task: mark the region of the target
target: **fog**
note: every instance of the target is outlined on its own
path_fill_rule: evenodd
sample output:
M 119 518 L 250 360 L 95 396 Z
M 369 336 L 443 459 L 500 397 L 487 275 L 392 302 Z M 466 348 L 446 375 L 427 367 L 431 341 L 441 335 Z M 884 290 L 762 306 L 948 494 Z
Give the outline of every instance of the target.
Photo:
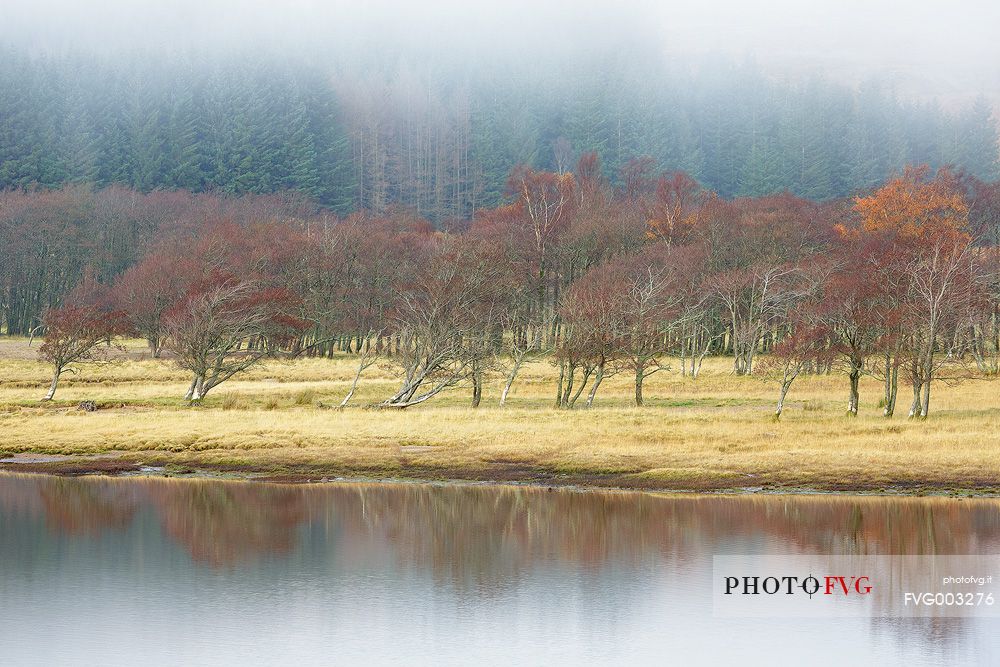
M 643 60 L 661 58 L 689 67 L 709 61 L 753 62 L 776 76 L 816 72 L 850 83 L 876 78 L 891 81 L 902 95 L 933 96 L 946 104 L 983 94 L 995 100 L 1000 97 L 1000 4 L 989 0 L 957 0 L 951 3 L 847 0 L 801 0 L 669 2 L 551 1 L 463 2 L 459 0 L 434 0 L 430 2 L 313 0 L 5 0 L 0 7 L 0 42 L 36 52 L 97 52 L 118 56 L 137 53 L 171 54 L 264 51 L 331 61 L 331 66 L 356 59 L 400 55 L 418 62 L 429 60 L 477 65 L 550 61 L 571 64 L 576 59 L 601 53 Z
M 970 0 L 942 4 L 840 0 L 711 0 L 674 3 L 651 0 L 520 0 L 408 2 L 381 0 L 0 0 L 0 188 L 57 187 L 69 183 L 247 193 L 298 190 L 339 213 L 406 206 L 435 222 L 468 219 L 478 209 L 503 202 L 508 175 L 520 164 L 562 172 L 587 153 L 596 153 L 603 175 L 616 185 L 631 159 L 647 158 L 656 170 L 681 170 L 721 196 L 760 196 L 785 190 L 818 202 L 866 191 L 907 165 L 954 166 L 989 181 L 1000 176 L 997 132 L 1000 126 L 1000 3 Z

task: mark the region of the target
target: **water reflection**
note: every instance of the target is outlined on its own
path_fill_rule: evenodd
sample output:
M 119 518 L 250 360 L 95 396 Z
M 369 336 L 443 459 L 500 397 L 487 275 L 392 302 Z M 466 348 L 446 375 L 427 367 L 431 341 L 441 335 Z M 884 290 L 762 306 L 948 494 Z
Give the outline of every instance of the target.
M 274 642 L 301 632 L 303 645 L 280 655 L 290 659 L 310 641 L 359 657 L 388 650 L 395 656 L 461 661 L 472 647 L 495 660 L 521 658 L 529 650 L 542 662 L 639 660 L 657 662 L 664 650 L 693 659 L 731 655 L 715 638 L 740 638 L 750 645 L 778 636 L 789 651 L 807 637 L 815 648 L 830 623 L 770 622 L 760 628 L 744 620 L 725 624 L 710 617 L 710 556 L 717 553 L 928 554 L 995 554 L 1000 546 L 1000 501 L 896 498 L 666 496 L 510 487 L 356 484 L 295 486 L 201 480 L 78 478 L 2 474 L 0 482 L 0 639 L 41 632 L 17 607 L 22 604 L 46 619 L 63 618 L 66 624 L 52 629 L 55 647 L 78 619 L 79 610 L 56 603 L 71 588 L 113 613 L 123 633 L 143 633 L 152 616 L 174 624 L 198 618 L 214 631 L 170 648 L 169 663 L 213 655 L 233 658 L 264 635 Z M 853 648 L 828 655 L 880 656 L 914 663 L 978 661 L 985 655 L 997 657 L 993 621 L 847 619 L 841 624 Z M 138 629 L 121 609 L 137 590 L 155 610 Z M 273 626 L 276 615 L 300 614 L 295 628 Z M 81 631 L 78 642 L 99 641 Z M 21 642 L 27 656 L 38 644 Z
M 213 566 L 233 566 L 264 555 L 280 556 L 294 551 L 304 526 L 335 528 L 341 541 L 390 544 L 396 559 L 422 564 L 459 581 L 471 572 L 507 577 L 541 560 L 560 560 L 596 567 L 611 561 L 637 561 L 653 555 L 670 558 L 709 550 L 715 545 L 740 542 L 758 552 L 847 554 L 934 554 L 993 553 L 1000 544 L 1000 503 L 992 500 L 823 496 L 663 496 L 625 492 L 584 492 L 535 488 L 398 484 L 282 485 L 206 480 L 71 478 L 8 474 L 0 476 L 0 513 L 42 520 L 54 534 L 100 536 L 103 532 L 126 529 L 140 507 L 153 511 L 166 535 L 198 561 Z
M 128 487 L 119 485 L 93 484 L 81 484 L 76 480 L 64 478 L 54 478 L 37 485 L 37 492 L 45 512 L 45 517 L 54 532 L 69 534 L 84 534 L 98 536 L 106 529 L 123 529 L 130 523 L 136 510 L 136 502 Z M 29 492 L 28 503 L 33 494 Z
M 260 554 L 287 554 L 296 546 L 297 526 L 307 519 L 306 506 L 301 490 L 287 487 L 260 487 L 245 483 L 224 484 L 205 482 L 189 483 L 158 480 L 143 486 L 143 501 L 151 506 L 160 518 L 164 530 L 171 539 L 184 546 L 195 560 L 215 565 L 232 565 Z

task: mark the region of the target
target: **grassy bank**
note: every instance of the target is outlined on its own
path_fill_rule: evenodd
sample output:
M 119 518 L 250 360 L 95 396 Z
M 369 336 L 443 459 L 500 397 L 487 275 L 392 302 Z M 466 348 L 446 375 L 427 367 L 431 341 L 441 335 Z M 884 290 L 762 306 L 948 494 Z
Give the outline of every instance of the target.
M 497 407 L 501 378 L 491 379 L 479 410 L 468 408 L 469 390 L 460 388 L 407 411 L 371 411 L 362 406 L 389 395 L 396 386 L 392 370 L 376 366 L 367 370 L 351 407 L 343 411 L 321 408 L 340 402 L 355 371 L 351 358 L 270 363 L 219 387 L 200 408 L 189 408 L 181 401 L 187 378 L 168 361 L 141 359 L 137 343 L 131 359 L 107 365 L 81 367 L 79 374 L 66 376 L 53 404 L 41 404 L 49 370 L 26 353 L 26 341 L 0 342 L 0 452 L 106 456 L 91 463 L 74 461 L 70 470 L 115 470 L 118 463 L 198 467 L 256 473 L 280 479 L 315 479 L 338 476 L 525 481 L 651 488 L 706 490 L 768 488 L 917 492 L 951 490 L 990 492 L 1000 489 L 1000 400 L 995 381 L 977 380 L 955 387 L 935 386 L 929 421 L 886 420 L 879 416 L 880 385 L 870 378 L 862 383 L 862 415 L 853 420 L 845 416 L 847 380 L 839 375 L 800 378 L 793 387 L 781 422 L 771 420 L 777 386 L 755 378 L 733 377 L 728 359 L 709 360 L 697 381 L 668 370 L 647 380 L 647 407 L 630 407 L 631 378 L 624 374 L 606 379 L 592 410 L 553 410 L 555 369 L 543 360 L 525 368 L 504 410 Z M 75 409 L 80 400 L 95 400 L 101 409 L 88 413 Z M 35 469 L 58 469 L 60 464 L 37 464 Z

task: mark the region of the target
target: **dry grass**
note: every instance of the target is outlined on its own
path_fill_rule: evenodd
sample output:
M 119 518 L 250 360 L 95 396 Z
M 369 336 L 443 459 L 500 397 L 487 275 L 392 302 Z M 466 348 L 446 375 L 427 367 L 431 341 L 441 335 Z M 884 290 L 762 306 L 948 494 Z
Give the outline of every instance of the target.
M 854 420 L 845 416 L 847 379 L 838 375 L 800 378 L 793 387 L 781 422 L 771 419 L 776 386 L 755 378 L 734 378 L 727 359 L 710 360 L 697 381 L 666 371 L 647 381 L 645 409 L 630 407 L 631 379 L 625 374 L 607 379 L 592 410 L 559 411 L 551 408 L 555 392 L 553 367 L 543 361 L 526 366 L 505 409 L 497 408 L 500 378 L 491 381 L 479 410 L 469 409 L 469 389 L 460 387 L 423 406 L 404 411 L 372 411 L 361 407 L 391 393 L 395 385 L 391 369 L 375 366 L 366 371 L 351 408 L 342 411 L 318 408 L 338 404 L 348 387 L 354 370 L 352 359 L 309 359 L 264 365 L 216 390 L 199 409 L 186 407 L 181 399 L 187 380 L 169 361 L 133 360 L 84 368 L 64 381 L 53 405 L 41 406 L 48 371 L 42 364 L 24 359 L 0 359 L 0 451 L 84 454 L 114 451 L 142 461 L 225 467 L 301 476 L 356 475 L 522 479 L 672 488 L 806 487 L 830 489 L 1000 488 L 1000 400 L 994 380 L 978 380 L 956 387 L 935 386 L 930 421 L 883 420 L 877 407 L 881 387 L 872 379 L 862 383 L 862 415 Z M 77 412 L 74 405 L 83 399 L 95 400 L 103 408 L 93 413 Z M 901 413 L 908 407 L 901 388 Z

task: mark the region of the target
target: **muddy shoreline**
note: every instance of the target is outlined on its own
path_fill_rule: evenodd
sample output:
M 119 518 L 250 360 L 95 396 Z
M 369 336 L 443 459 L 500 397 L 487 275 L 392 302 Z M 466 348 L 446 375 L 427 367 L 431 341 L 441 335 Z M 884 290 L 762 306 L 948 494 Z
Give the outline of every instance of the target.
M 175 478 L 234 480 L 288 484 L 343 483 L 411 483 L 473 485 L 507 485 L 584 490 L 609 490 L 660 493 L 746 495 L 805 494 L 914 497 L 933 496 L 964 498 L 1000 498 L 1000 484 L 988 482 L 943 483 L 937 480 L 900 482 L 895 484 L 816 485 L 772 483 L 757 486 L 714 484 L 695 479 L 676 479 L 676 484 L 665 486 L 657 480 L 637 478 L 625 474 L 559 473 L 532 466 L 504 464 L 485 464 L 478 468 L 450 468 L 411 466 L 390 471 L 377 468 L 294 465 L 276 465 L 268 468 L 237 465 L 214 465 L 196 461 L 182 462 L 145 457 L 142 462 L 105 453 L 86 456 L 76 456 L 21 453 L 0 459 L 0 471 L 75 477 L 91 475 L 119 477 L 148 476 Z

